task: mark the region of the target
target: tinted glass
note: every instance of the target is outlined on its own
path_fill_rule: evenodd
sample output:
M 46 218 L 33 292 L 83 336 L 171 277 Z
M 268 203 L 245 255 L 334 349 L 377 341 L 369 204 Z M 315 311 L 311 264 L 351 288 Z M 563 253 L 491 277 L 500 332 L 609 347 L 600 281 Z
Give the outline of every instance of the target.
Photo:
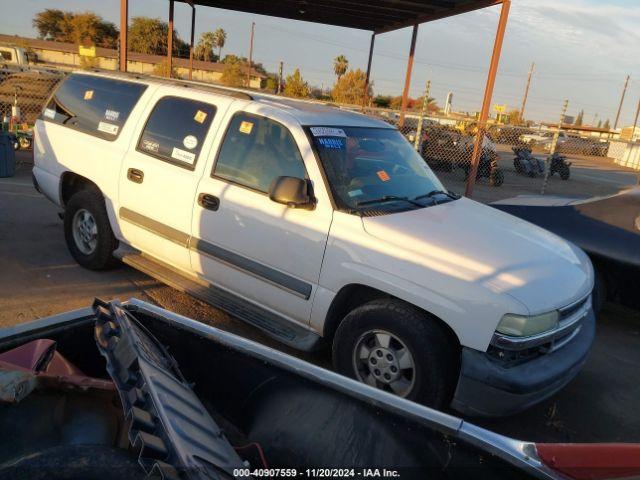
M 147 122 L 138 144 L 138 150 L 176 164 L 191 168 L 195 165 L 199 153 L 215 113 L 216 109 L 213 105 L 189 99 L 174 97 L 164 97 L 157 102 Z
M 279 123 L 264 117 L 242 113 L 234 116 L 228 129 L 214 169 L 214 175 L 238 184 L 263 192 L 267 193 L 273 180 L 280 176 L 288 176 L 300 178 L 306 178 L 303 161 L 293 137 L 286 127 Z
M 71 74 L 62 83 L 43 112 L 43 118 L 108 140 L 116 139 L 133 108 L 145 90 L 147 86 L 139 84 L 113 79 L 77 74 Z
M 12 53 L 9 51 L 0 51 L 0 58 L 4 59 L 2 60 L 12 61 L 13 59 Z
M 335 198 L 343 210 L 364 212 L 374 210 L 378 213 L 418 208 L 449 200 L 445 195 L 435 201 L 432 196 L 428 196 L 431 192 L 444 190 L 443 186 L 424 161 L 415 150 L 397 130 L 393 129 L 342 127 L 310 127 L 309 130 L 323 165 Z

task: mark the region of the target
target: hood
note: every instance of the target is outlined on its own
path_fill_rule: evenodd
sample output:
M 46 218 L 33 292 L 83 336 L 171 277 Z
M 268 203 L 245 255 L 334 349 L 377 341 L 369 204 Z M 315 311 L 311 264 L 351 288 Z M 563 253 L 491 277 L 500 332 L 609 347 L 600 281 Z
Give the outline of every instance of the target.
M 417 268 L 425 268 L 485 287 L 497 293 L 508 294 L 523 304 L 532 315 L 564 306 L 588 294 L 593 285 L 593 270 L 589 259 L 579 248 L 546 230 L 498 210 L 465 198 L 457 200 L 431 207 L 383 216 L 363 218 L 364 229 L 370 235 L 384 241 L 386 248 L 397 248 L 411 251 Z M 428 275 L 420 275 L 416 269 L 414 282 L 428 281 Z

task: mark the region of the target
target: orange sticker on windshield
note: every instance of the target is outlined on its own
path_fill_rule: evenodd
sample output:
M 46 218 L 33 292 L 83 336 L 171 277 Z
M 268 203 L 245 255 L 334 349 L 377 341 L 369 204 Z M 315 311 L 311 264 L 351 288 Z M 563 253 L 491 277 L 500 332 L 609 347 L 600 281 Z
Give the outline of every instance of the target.
M 251 122 L 246 121 L 242 121 L 238 130 L 242 133 L 246 134 L 250 134 L 252 131 L 253 127 L 253 123 Z
M 198 110 L 195 115 L 194 118 L 195 121 L 202 124 L 205 120 L 207 116 L 207 113 L 200 110 Z
M 382 170 L 377 172 L 378 177 L 384 182 L 388 181 L 390 180 L 390 176 L 388 175 L 386 171 Z
M 94 91 L 92 90 L 86 90 L 84 94 L 84 100 L 91 100 L 93 97 Z

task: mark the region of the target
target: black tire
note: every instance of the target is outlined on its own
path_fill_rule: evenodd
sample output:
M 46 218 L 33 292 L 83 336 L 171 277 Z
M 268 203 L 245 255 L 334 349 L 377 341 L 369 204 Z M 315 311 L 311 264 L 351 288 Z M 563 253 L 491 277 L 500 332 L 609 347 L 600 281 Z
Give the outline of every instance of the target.
M 492 187 L 497 187 L 501 186 L 504 182 L 504 173 L 500 168 L 496 168 L 491 171 L 490 175 L 489 182 Z
M 83 267 L 92 270 L 104 270 L 114 267 L 117 263 L 112 254 L 119 244 L 112 231 L 106 209 L 104 198 L 96 187 L 81 190 L 74 194 L 66 205 L 64 220 L 65 239 L 69 250 L 74 259 Z M 73 220 L 77 211 L 82 209 L 87 211 L 94 217 L 97 230 L 97 243 L 95 249 L 89 254 L 83 253 L 74 240 L 73 229 Z
M 514 158 L 514 166 L 516 173 L 520 174 L 524 174 L 524 168 L 520 160 L 516 158 L 515 160 Z
M 382 330 L 390 333 L 399 339 L 411 353 L 414 365 L 412 386 L 404 397 L 422 404 L 439 409 L 445 408 L 450 404 L 457 382 L 459 371 L 459 348 L 445 329 L 436 319 L 405 303 L 394 299 L 379 299 L 367 303 L 351 311 L 339 325 L 333 340 L 332 355 L 334 370 L 344 375 L 362 381 L 358 376 L 356 363 L 354 357 L 360 339 L 369 332 Z M 385 390 L 393 391 L 387 384 Z
M 570 170 L 568 166 L 565 165 L 561 167 L 559 171 L 560 178 L 565 181 L 569 179 L 570 175 Z

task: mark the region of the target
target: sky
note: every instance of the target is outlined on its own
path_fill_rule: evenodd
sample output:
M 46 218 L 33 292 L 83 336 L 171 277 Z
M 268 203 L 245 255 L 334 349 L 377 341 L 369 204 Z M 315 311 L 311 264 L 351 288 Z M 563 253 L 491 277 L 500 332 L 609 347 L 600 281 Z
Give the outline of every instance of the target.
M 632 125 L 640 96 L 640 0 L 512 0 L 511 10 L 492 104 L 506 104 L 509 109 L 520 108 L 530 65 L 536 63 L 526 110 L 526 118 L 541 121 L 558 121 L 564 99 L 569 100 L 568 114 L 573 115 L 584 109 L 584 123 L 597 123 L 598 119 L 614 121 L 626 75 L 631 77 L 619 126 Z M 370 32 L 203 7 L 198 7 L 196 34 L 222 27 L 229 35 L 223 52 L 248 56 L 251 21 L 256 23 L 253 61 L 262 63 L 267 70 L 276 72 L 279 61 L 283 60 L 285 76 L 299 66 L 304 78 L 312 85 L 329 89 L 335 81 L 331 62 L 337 55 L 344 54 L 353 68 L 366 69 Z M 420 25 L 410 94 L 415 97 L 423 93 L 427 80 L 431 81 L 431 94 L 442 107 L 448 92 L 453 92 L 453 110 L 474 112 L 480 109 L 500 8 L 499 6 Z M 375 94 L 399 95 L 402 91 L 412 29 L 408 28 L 377 36 L 371 77 Z M 31 22 L 34 14 L 46 8 L 58 8 L 71 11 L 92 11 L 119 25 L 119 0 L 21 0 L 20 7 L 0 17 L 0 33 L 36 37 Z M 145 15 L 168 20 L 168 2 L 164 0 L 130 0 L 130 17 Z M 188 39 L 190 26 L 190 6 L 177 2 L 175 12 L 176 28 L 182 39 Z M 0 0 L 1 5 L 10 1 Z

